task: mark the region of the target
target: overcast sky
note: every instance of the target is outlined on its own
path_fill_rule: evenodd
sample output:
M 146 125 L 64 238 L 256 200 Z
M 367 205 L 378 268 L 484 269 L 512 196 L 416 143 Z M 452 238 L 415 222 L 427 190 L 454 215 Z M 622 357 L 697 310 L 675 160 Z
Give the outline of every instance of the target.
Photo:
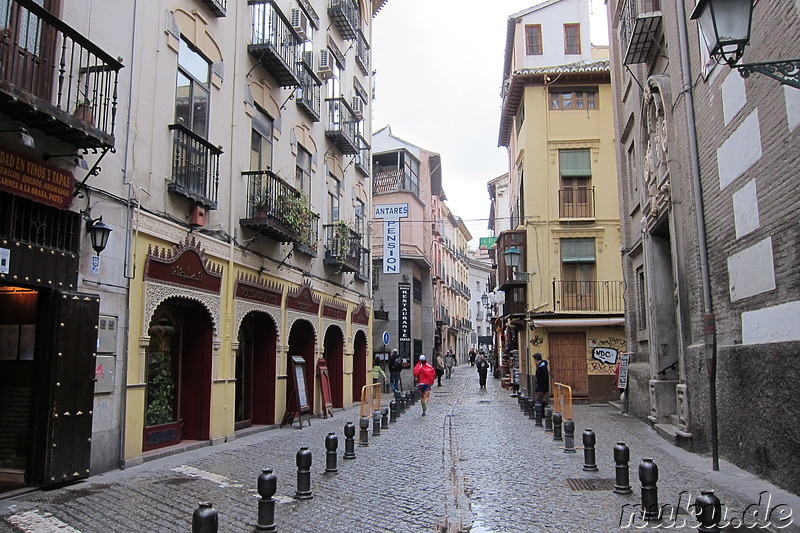
M 542 2 L 538 0 L 498 0 L 482 3 L 459 0 L 390 0 L 373 21 L 372 68 L 376 71 L 373 113 L 373 132 L 389 124 L 394 135 L 423 148 L 441 154 L 444 188 L 451 211 L 465 221 L 473 237 L 470 247 L 477 248 L 478 238 L 488 236 L 489 199 L 485 183 L 507 171 L 507 149 L 497 147 L 501 100 L 500 92 L 508 16 Z M 592 13 L 591 30 L 593 44 L 608 44 L 606 16 L 603 0 L 590 0 Z

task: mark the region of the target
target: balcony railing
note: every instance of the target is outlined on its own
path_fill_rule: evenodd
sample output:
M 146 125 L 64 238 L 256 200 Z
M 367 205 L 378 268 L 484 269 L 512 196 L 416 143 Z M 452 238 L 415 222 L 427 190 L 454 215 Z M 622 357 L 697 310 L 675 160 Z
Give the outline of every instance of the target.
M 559 218 L 564 219 L 594 219 L 595 205 L 595 191 L 594 187 L 574 187 L 574 188 L 559 189 Z
M 356 62 L 365 76 L 369 75 L 370 69 L 370 48 L 363 33 L 359 30 L 357 35 L 356 52 Z
M 359 147 L 356 137 L 356 129 L 357 120 L 354 113 L 344 98 L 334 98 L 326 99 L 327 109 L 327 115 L 326 136 L 339 150 L 342 154 L 353 155 L 359 153 Z
M 553 296 L 555 304 L 555 311 L 574 311 L 604 313 L 624 313 L 624 283 L 620 281 L 566 281 L 553 279 Z
M 377 193 L 399 191 L 407 191 L 416 192 L 411 176 L 405 173 L 400 169 L 394 169 L 392 170 L 376 171 L 373 176 L 373 192 Z
M 619 25 L 620 41 L 625 49 L 623 60 L 623 65 L 642 63 L 647 61 L 656 42 L 656 38 L 661 24 L 660 0 L 626 0 L 621 11 Z
M 79 148 L 110 148 L 114 146 L 114 133 L 117 104 L 118 73 L 122 64 L 58 18 L 31 0 L 0 0 L 0 107 L 6 115 Z
M 342 222 L 322 225 L 325 237 L 325 246 L 326 250 L 324 264 L 332 266 L 336 268 L 340 271 L 349 272 L 359 272 L 361 266 L 362 240 L 362 236 L 354 230 Z
M 219 177 L 219 156 L 223 153 L 221 149 L 212 144 L 181 124 L 173 124 L 168 127 L 173 133 L 173 153 L 172 178 L 168 186 L 169 191 L 182 195 L 209 209 L 216 209 Z
M 330 17 L 333 23 L 344 39 L 351 40 L 356 39 L 359 28 L 359 16 L 358 7 L 353 0 L 330 0 L 328 11 Z
M 314 122 L 320 121 L 321 95 L 321 88 L 322 82 L 313 71 L 313 65 L 304 60 L 300 64 L 299 68 L 300 86 L 297 90 L 295 95 L 298 107 Z M 313 64 L 313 55 L 310 60 Z
M 355 157 L 355 165 L 356 169 L 366 176 L 369 176 L 371 171 L 371 148 L 362 135 L 358 135 L 357 140 L 359 151 Z
M 299 64 L 300 58 L 300 39 L 283 13 L 275 6 L 271 0 L 247 0 L 250 5 L 252 23 L 251 42 L 248 46 L 248 51 L 256 59 L 281 87 L 301 87 L 301 77 Z
M 227 0 L 201 0 L 211 11 L 216 17 L 225 17 L 226 15 Z

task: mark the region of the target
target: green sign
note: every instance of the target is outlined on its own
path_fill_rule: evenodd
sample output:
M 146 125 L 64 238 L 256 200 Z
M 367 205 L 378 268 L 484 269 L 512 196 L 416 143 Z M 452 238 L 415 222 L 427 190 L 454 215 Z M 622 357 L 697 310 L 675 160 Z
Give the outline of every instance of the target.
M 488 250 L 492 248 L 495 244 L 497 239 L 496 237 L 483 237 L 479 239 L 479 250 Z

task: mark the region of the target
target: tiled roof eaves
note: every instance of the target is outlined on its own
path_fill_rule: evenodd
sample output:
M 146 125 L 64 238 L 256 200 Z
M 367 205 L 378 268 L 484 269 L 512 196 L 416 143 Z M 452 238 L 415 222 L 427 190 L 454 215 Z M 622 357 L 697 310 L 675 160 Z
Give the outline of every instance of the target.
M 610 60 L 597 60 L 563 65 L 532 68 L 515 70 L 512 76 L 518 76 L 534 74 L 553 74 L 576 73 L 605 72 L 610 70 Z

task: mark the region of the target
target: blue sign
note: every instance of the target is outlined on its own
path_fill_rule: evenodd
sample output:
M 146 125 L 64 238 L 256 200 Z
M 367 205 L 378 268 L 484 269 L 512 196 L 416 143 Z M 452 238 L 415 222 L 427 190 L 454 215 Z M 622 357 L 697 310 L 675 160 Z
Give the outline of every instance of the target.
M 383 333 L 383 341 L 384 345 L 388 345 L 390 341 L 390 336 L 389 332 L 385 331 Z

